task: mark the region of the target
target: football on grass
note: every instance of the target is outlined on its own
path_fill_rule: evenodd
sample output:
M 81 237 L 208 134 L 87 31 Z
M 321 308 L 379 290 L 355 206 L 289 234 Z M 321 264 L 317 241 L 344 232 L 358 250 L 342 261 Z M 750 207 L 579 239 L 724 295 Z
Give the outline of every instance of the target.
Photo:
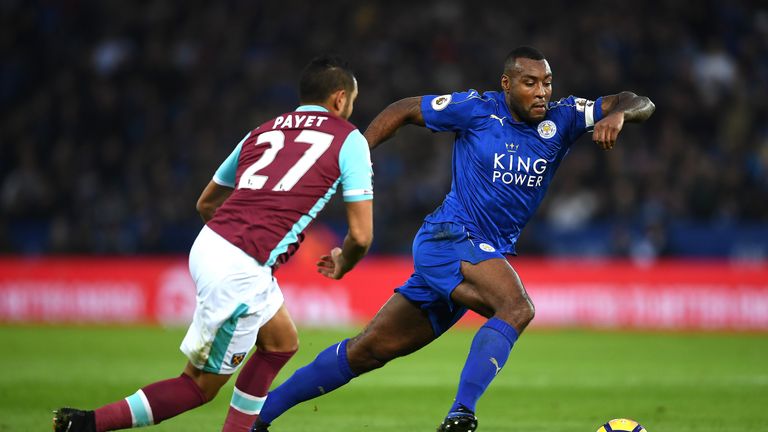
M 609 421 L 600 427 L 596 432 L 647 432 L 640 424 L 633 420 L 627 419 L 614 419 Z

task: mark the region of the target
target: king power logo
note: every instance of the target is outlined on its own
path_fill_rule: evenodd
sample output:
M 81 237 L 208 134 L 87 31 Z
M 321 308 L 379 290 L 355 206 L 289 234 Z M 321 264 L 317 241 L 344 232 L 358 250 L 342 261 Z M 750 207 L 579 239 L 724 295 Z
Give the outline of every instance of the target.
M 547 160 L 542 158 L 534 159 L 527 157 L 523 157 L 516 154 L 520 144 L 506 143 L 506 153 L 494 153 L 492 175 L 492 183 L 500 182 L 509 185 L 514 185 L 530 187 L 541 187 L 545 173 L 548 167 Z

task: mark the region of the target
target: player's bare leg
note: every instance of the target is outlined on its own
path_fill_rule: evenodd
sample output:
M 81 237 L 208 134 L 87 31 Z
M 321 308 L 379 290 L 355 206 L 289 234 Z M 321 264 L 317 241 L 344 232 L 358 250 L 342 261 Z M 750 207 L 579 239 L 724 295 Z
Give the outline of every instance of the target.
M 487 318 L 496 317 L 512 325 L 518 333 L 522 332 L 534 317 L 535 309 L 517 273 L 505 259 L 490 259 L 474 265 L 467 262 L 461 262 L 461 270 L 465 280 L 455 288 L 451 296 L 454 301 L 466 307 Z
M 256 346 L 257 350 L 272 352 L 278 352 L 297 351 L 299 344 L 298 333 L 295 325 L 285 305 L 283 305 L 271 319 L 264 325 L 259 330 Z
M 358 375 L 380 367 L 393 359 L 410 354 L 427 345 L 435 339 L 434 331 L 426 314 L 418 307 L 406 299 L 400 293 L 395 293 L 379 311 L 360 334 L 349 340 L 347 347 L 347 354 L 350 367 Z
M 201 371 L 188 362 L 183 372 L 183 374 L 191 378 L 200 390 L 206 401 L 210 401 L 215 397 L 222 386 L 227 382 L 231 375 L 224 375 Z
M 534 308 L 517 274 L 505 259 L 490 259 L 474 265 L 463 261 L 460 267 L 465 280 L 455 288 L 451 299 L 490 319 L 479 329 L 474 339 L 462 373 L 456 397 L 449 413 L 439 427 L 437 431 L 470 432 L 476 430 L 478 424 L 474 412 L 477 401 L 505 364 L 511 349 L 518 336 L 534 317 Z
M 226 419 L 221 432 L 231 432 L 248 431 L 257 417 L 266 398 L 268 389 L 277 374 L 298 349 L 298 336 L 296 328 L 287 310 L 283 304 L 273 318 L 260 328 L 256 344 L 256 350 L 239 373 Z

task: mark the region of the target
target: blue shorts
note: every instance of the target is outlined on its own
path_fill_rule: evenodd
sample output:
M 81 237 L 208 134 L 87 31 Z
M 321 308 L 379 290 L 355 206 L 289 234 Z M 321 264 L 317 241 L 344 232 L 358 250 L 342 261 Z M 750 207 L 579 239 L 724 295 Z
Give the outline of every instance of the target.
M 449 222 L 443 223 L 424 222 L 414 239 L 413 246 L 414 273 L 403 285 L 395 290 L 427 313 L 436 336 L 442 335 L 466 313 L 466 308 L 453 302 L 450 297 L 452 292 L 464 279 L 460 269 L 461 261 L 466 261 L 475 264 L 489 259 L 498 258 L 505 259 L 504 255 L 497 251 L 495 246 L 489 242 L 470 235 L 463 226 Z

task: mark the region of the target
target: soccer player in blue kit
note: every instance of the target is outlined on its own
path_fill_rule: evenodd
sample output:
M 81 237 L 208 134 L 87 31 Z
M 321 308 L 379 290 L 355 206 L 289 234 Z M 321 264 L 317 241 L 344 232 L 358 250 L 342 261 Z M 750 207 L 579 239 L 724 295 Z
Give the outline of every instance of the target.
M 550 103 L 553 76 L 548 62 L 536 48 L 518 47 L 506 57 L 500 91 L 478 92 L 474 90 L 438 96 L 410 97 L 391 104 L 374 119 L 364 134 L 373 149 L 407 123 L 426 127 L 433 131 L 455 132 L 451 189 L 441 206 L 426 218 L 413 243 L 414 272 L 410 278 L 399 288 L 359 335 L 332 345 L 269 394 L 252 431 L 267 431 L 270 423 L 290 407 L 340 387 L 358 375 L 379 368 L 391 360 L 420 349 L 444 333 L 470 309 L 489 319 L 475 334 L 459 382 L 455 400 L 437 431 L 475 431 L 478 424 L 475 414 L 476 403 L 505 363 L 515 342 L 534 316 L 534 307 L 518 275 L 504 256 L 515 254 L 515 244 L 523 228 L 539 206 L 555 172 L 571 145 L 583 134 L 592 130 L 592 140 L 605 150 L 612 148 L 625 122 L 641 122 L 650 117 L 655 107 L 649 99 L 627 91 L 591 100 L 569 97 Z M 322 268 L 334 264 L 326 259 L 317 264 Z

